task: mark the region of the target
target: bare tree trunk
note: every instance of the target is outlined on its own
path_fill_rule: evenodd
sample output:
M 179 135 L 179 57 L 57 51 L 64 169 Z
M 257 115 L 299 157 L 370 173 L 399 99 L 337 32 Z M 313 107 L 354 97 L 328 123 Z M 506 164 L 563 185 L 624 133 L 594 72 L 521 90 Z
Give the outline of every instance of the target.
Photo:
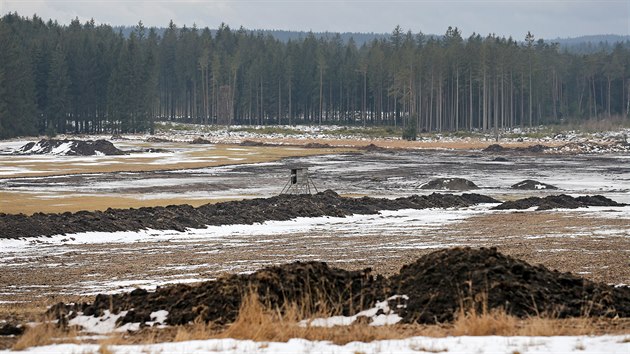
M 474 100 L 473 99 L 473 88 L 472 71 L 472 67 L 471 70 L 469 74 L 469 109 L 468 126 L 468 130 L 472 130 L 473 124 L 474 109 L 473 104 Z
M 499 99 L 499 83 L 497 82 L 498 76 L 499 75 L 495 74 L 493 80 L 492 84 L 494 93 L 494 129 L 494 136 L 496 141 L 499 142 L 499 111 L 500 113 L 499 105 L 501 102 Z
M 530 61 L 529 80 L 529 103 L 528 101 L 529 107 L 529 126 L 531 129 L 532 125 L 532 69 L 531 58 L 530 56 Z
M 607 88 L 608 86 L 607 95 L 607 116 L 610 117 L 611 115 L 611 86 L 612 78 L 609 76 L 607 76 Z
M 520 126 L 522 130 L 524 126 L 524 75 L 522 71 L 521 72 L 521 85 L 520 96 L 521 100 L 520 105 L 520 118 L 519 116 Z
M 484 67 L 483 78 L 483 131 L 487 131 L 488 127 L 488 101 L 487 78 L 486 71 Z
M 458 131 L 459 129 L 459 69 L 457 66 L 456 71 L 455 98 L 455 130 Z
M 431 75 L 431 79 L 430 100 L 429 110 L 428 131 L 432 131 L 433 127 L 433 123 L 434 109 L 433 110 L 434 102 L 434 76 L 432 71 Z
M 288 111 L 289 125 L 292 125 L 293 118 L 292 103 L 292 83 L 290 79 L 288 82 L 288 92 L 289 98 Z

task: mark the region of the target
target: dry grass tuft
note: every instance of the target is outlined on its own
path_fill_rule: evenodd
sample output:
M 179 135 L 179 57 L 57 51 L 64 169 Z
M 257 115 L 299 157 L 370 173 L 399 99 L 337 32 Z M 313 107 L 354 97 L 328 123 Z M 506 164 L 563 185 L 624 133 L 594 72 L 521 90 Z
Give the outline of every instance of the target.
M 321 311 L 314 315 L 306 306 L 299 307 L 295 304 L 289 304 L 280 309 L 274 309 L 261 303 L 255 291 L 250 291 L 241 304 L 238 317 L 235 322 L 227 326 L 219 328 L 212 323 L 208 324 L 200 321 L 168 330 L 147 329 L 142 333 L 118 337 L 117 341 L 101 344 L 152 343 L 170 341 L 182 341 L 221 338 L 248 339 L 263 343 L 272 342 L 285 342 L 293 338 L 330 341 L 340 345 L 355 341 L 368 342 L 379 340 L 408 338 L 414 336 L 438 337 L 467 335 L 472 336 L 496 335 L 503 336 L 540 336 L 597 334 L 614 332 L 610 320 L 600 319 L 600 322 L 588 318 L 562 319 L 540 316 L 522 319 L 509 315 L 503 310 L 488 310 L 486 306 L 469 306 L 467 310 L 461 310 L 453 324 L 422 325 L 416 324 L 400 324 L 391 326 L 373 327 L 364 322 L 353 324 L 349 326 L 315 327 L 300 325 L 301 320 L 316 317 L 329 317 L 337 311 Z M 443 348 L 423 348 L 424 351 L 441 352 Z M 627 329 L 625 322 L 615 325 Z
M 310 340 L 326 340 L 338 344 L 344 344 L 354 341 L 370 342 L 376 340 L 406 338 L 417 332 L 417 326 L 400 326 L 372 327 L 366 324 L 357 324 L 349 326 L 338 326 L 329 328 L 320 327 L 300 326 L 300 320 L 316 316 L 312 314 L 305 315 L 309 312 L 295 304 L 286 305 L 283 309 L 272 309 L 260 303 L 257 293 L 252 291 L 244 299 L 240 308 L 238 317 L 235 322 L 222 330 L 215 329 L 211 324 L 195 323 L 191 325 L 179 327 L 175 339 L 177 341 L 198 339 L 221 338 L 248 339 L 260 342 L 285 342 L 293 338 L 302 338 Z M 317 313 L 317 317 L 329 317 L 331 312 L 326 313 Z
M 587 335 L 601 333 L 601 328 L 596 320 L 587 316 L 588 311 L 584 311 L 584 316 L 579 318 L 561 319 L 554 315 L 540 314 L 523 319 L 509 314 L 503 309 L 488 309 L 488 295 L 485 291 L 472 298 L 461 298 L 460 303 L 460 310 L 454 322 L 451 335 L 459 336 L 463 335 L 476 336 L 496 335 L 505 336 L 550 336 Z
M 371 342 L 376 340 L 401 339 L 416 336 L 436 337 L 455 336 L 484 336 L 488 335 L 509 336 L 545 336 L 626 333 L 630 320 L 620 319 L 595 319 L 587 318 L 559 319 L 552 316 L 546 317 L 541 315 L 524 319 L 514 317 L 499 309 L 489 310 L 484 306 L 483 297 L 476 302 L 477 306 L 464 306 L 453 323 L 432 325 L 405 324 L 377 327 L 373 327 L 364 321 L 347 326 L 323 327 L 304 326 L 299 323 L 304 319 L 319 317 L 329 317 L 339 311 L 323 311 L 313 314 L 307 306 L 298 307 L 295 303 L 286 305 L 282 309 L 272 308 L 261 303 L 256 291 L 250 291 L 241 304 L 239 315 L 234 323 L 219 328 L 216 324 L 199 321 L 183 326 L 163 328 L 144 328 L 134 333 L 114 333 L 99 342 L 98 354 L 111 354 L 111 346 L 129 344 L 146 344 L 177 341 L 200 340 L 218 338 L 248 339 L 260 342 L 263 347 L 269 342 L 285 342 L 293 338 L 328 341 L 341 345 L 354 341 Z M 13 346 L 13 350 L 23 350 L 30 347 L 58 343 L 78 343 L 76 330 L 61 330 L 57 325 L 48 321 L 36 327 L 28 329 Z M 445 351 L 440 347 L 418 347 L 417 350 L 436 353 Z M 622 341 L 630 342 L 630 336 Z
M 47 321 L 33 327 L 28 328 L 23 335 L 21 335 L 12 348 L 14 350 L 24 350 L 31 347 L 38 346 L 61 343 L 78 343 L 76 329 L 72 328 L 60 328 L 57 324 Z
M 500 310 L 493 310 L 489 311 L 485 310 L 481 313 L 479 313 L 473 309 L 472 311 L 461 311 L 457 317 L 453 325 L 453 335 L 458 336 L 466 335 L 471 336 L 502 335 L 508 335 L 508 333 L 513 333 L 518 324 L 518 319 L 509 315 L 504 311 Z
M 178 326 L 173 341 L 179 342 L 180 341 L 201 340 L 205 339 L 212 338 L 217 335 L 217 331 L 211 324 L 205 323 L 201 321 L 196 321 L 192 325 L 182 326 Z
M 103 344 L 102 343 L 97 352 L 99 354 L 114 354 L 109 348 L 109 346 Z

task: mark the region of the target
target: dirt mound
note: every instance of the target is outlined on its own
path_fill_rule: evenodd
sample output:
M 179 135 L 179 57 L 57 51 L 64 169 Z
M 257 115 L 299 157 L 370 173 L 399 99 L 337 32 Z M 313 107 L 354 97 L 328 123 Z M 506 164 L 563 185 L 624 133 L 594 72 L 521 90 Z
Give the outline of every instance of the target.
M 509 151 L 512 149 L 506 148 L 498 144 L 492 144 L 481 151 L 486 152 L 497 153 L 502 152 Z
M 92 303 L 86 303 L 66 305 L 61 303 L 51 308 L 48 312 L 65 321 L 73 318 L 79 312 L 86 316 L 101 317 L 105 310 L 115 312 L 128 311 L 125 316 L 118 319 L 118 325 L 151 321 L 150 314 L 160 310 L 168 311 L 167 324 L 174 325 L 186 324 L 196 319 L 221 324 L 229 323 L 235 320 L 243 298 L 249 291 L 257 291 L 260 301 L 272 308 L 282 308 L 285 303 L 295 303 L 314 313 L 325 310 L 348 316 L 374 305 L 376 301 L 385 297 L 387 281 L 382 277 L 374 277 L 369 269 L 361 271 L 348 271 L 330 267 L 324 262 L 297 262 L 280 266 L 266 268 L 249 275 L 234 275 L 195 285 L 177 285 L 157 288 L 155 292 L 138 289 L 126 294 L 111 295 L 99 294 Z
M 363 150 L 367 152 L 391 152 L 391 150 L 383 147 L 378 146 L 372 143 L 366 146 L 362 146 L 358 147 L 358 149 Z
M 482 150 L 483 152 L 496 153 L 504 153 L 508 152 L 521 153 L 533 153 L 535 154 L 544 152 L 551 148 L 547 146 L 539 144 L 524 147 L 520 147 L 510 148 L 504 147 L 498 144 L 492 144 Z
M 261 142 L 249 140 L 244 140 L 238 145 L 243 146 L 252 147 L 267 146 L 268 144 Z
M 322 148 L 331 148 L 334 146 L 330 146 L 332 145 L 325 143 L 311 142 L 304 145 L 302 146 L 305 148 L 317 149 Z
M 263 304 L 279 309 L 286 303 L 295 303 L 300 308 L 312 311 L 327 310 L 336 315 L 349 316 L 373 307 L 376 302 L 390 297 L 390 308 L 394 308 L 405 322 L 431 323 L 452 321 L 462 305 L 469 309 L 475 306 L 480 312 L 482 306 L 487 305 L 488 309 L 503 308 L 510 314 L 521 317 L 549 314 L 563 318 L 581 316 L 630 317 L 630 288 L 618 288 L 592 282 L 571 274 L 552 271 L 542 266 L 533 266 L 523 261 L 499 253 L 496 248 L 455 248 L 438 251 L 424 256 L 413 263 L 403 267 L 398 274 L 388 279 L 372 275 L 370 269 L 351 271 L 333 268 L 322 262 L 299 262 L 266 268 L 248 275 L 233 275 L 195 285 L 176 285 L 158 288 L 153 292 L 137 289 L 129 293 L 112 295 L 99 294 L 92 303 L 68 304 L 60 303 L 49 309 L 47 313 L 66 323 L 77 315 L 100 317 L 107 311 L 117 314 L 127 311 L 117 319 L 117 324 L 150 322 L 152 312 L 168 311 L 166 323 L 172 325 L 185 324 L 195 320 L 224 324 L 234 321 L 244 297 L 249 291 L 256 291 Z
M 549 154 L 583 154 L 606 153 L 623 153 L 630 152 L 630 144 L 624 141 L 616 141 L 609 143 L 581 142 L 573 142 L 558 146 L 547 146 L 539 144 L 525 147 L 508 148 L 497 144 L 493 144 L 482 150 L 483 152 L 494 153 L 521 153 L 538 154 L 542 153 Z
M 549 189 L 553 190 L 558 189 L 557 187 L 552 185 L 540 182 L 533 180 L 525 180 L 511 186 L 512 189 L 527 190 L 545 190 Z
M 172 140 L 164 138 L 157 137 L 151 136 L 153 137 L 150 137 L 145 140 L 146 142 L 159 143 L 163 143 L 172 142 Z
M 85 140 L 70 140 L 66 139 L 62 140 L 52 139 L 43 139 L 38 142 L 30 142 L 18 149 L 15 153 L 20 154 L 51 154 L 56 155 L 79 156 L 110 155 L 123 155 L 127 154 L 126 152 L 118 149 L 110 142 L 106 140 Z
M 493 208 L 494 210 L 523 209 L 528 209 L 533 207 L 537 207 L 537 210 L 545 210 L 561 208 L 572 209 L 581 208 L 591 206 L 624 206 L 625 204 L 618 203 L 610 199 L 600 195 L 590 196 L 581 196 L 576 198 L 563 194 L 559 195 L 549 196 L 543 198 L 537 197 L 532 197 L 511 201 L 507 201 Z
M 398 275 L 393 276 L 390 280 L 395 293 L 408 295 L 409 299 L 401 314 L 405 322 L 433 323 L 452 321 L 462 303 L 467 307 L 474 306 L 481 312 L 483 304 L 487 304 L 488 309 L 503 308 L 510 314 L 521 317 L 547 314 L 565 318 L 585 315 L 589 316 L 630 317 L 630 288 L 616 288 L 603 284 L 598 284 L 568 273 L 562 273 L 550 270 L 541 265 L 533 266 L 523 261 L 499 253 L 496 248 L 471 249 L 467 248 L 455 248 L 435 252 L 422 257 L 412 264 L 404 266 Z
M 210 225 L 247 224 L 259 223 L 270 220 L 288 220 L 298 217 L 309 217 L 330 216 L 341 217 L 356 214 L 375 214 L 382 210 L 464 207 L 480 203 L 499 203 L 494 198 L 471 194 L 459 196 L 447 194 L 433 194 L 425 196 L 413 196 L 393 199 L 362 197 L 364 198 L 345 198 L 329 190 L 313 195 L 281 195 L 273 197 L 202 205 L 196 208 L 189 205 L 172 205 L 165 207 L 145 207 L 137 209 L 109 209 L 103 211 L 51 214 L 36 213 L 31 216 L 6 214 L 0 213 L 0 238 L 13 238 L 47 236 L 92 231 L 112 232 L 119 231 L 132 231 L 144 229 L 171 230 L 183 231 L 187 228 L 203 228 Z
M 191 144 L 214 144 L 213 142 L 208 140 L 201 137 L 197 137 L 191 141 Z
M 6 323 L 1 326 L 0 327 L 0 336 L 14 336 L 23 334 L 23 333 L 25 329 L 22 325 L 13 323 Z
M 437 178 L 425 184 L 420 187 L 421 189 L 442 190 L 467 190 L 476 189 L 480 188 L 476 184 L 471 181 L 461 178 Z

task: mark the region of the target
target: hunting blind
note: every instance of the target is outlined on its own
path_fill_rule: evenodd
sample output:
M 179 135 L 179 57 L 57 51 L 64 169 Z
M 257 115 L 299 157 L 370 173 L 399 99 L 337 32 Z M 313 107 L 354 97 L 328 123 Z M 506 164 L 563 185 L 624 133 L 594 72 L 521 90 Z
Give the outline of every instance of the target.
M 312 194 L 311 186 L 316 193 L 318 192 L 316 187 L 312 180 L 309 177 L 308 172 L 308 168 L 290 168 L 290 176 L 289 180 L 283 189 L 281 194 Z

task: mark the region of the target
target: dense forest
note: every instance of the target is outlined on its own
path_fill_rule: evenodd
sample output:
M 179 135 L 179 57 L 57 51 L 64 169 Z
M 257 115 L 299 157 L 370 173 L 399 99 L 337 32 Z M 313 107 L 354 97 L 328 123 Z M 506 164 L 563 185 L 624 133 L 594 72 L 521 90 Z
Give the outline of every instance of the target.
M 156 119 L 207 124 L 324 124 L 404 126 L 413 131 L 432 131 L 510 128 L 614 116 L 627 117 L 630 109 L 630 48 L 619 43 L 611 50 L 585 54 L 570 53 L 529 33 L 520 40 L 493 35 L 462 38 L 459 29 L 449 27 L 443 36 L 426 36 L 395 28 L 389 37 L 376 39 L 358 47 L 353 40 L 343 41 L 339 35 L 317 38 L 311 34 L 296 40 L 281 41 L 271 36 L 233 29 L 223 24 L 217 31 L 177 26 L 171 22 L 162 35 L 139 24 L 127 36 L 109 26 L 75 20 L 67 25 L 9 14 L 0 19 L 0 138 L 28 135 L 66 133 L 108 133 L 152 131 Z

